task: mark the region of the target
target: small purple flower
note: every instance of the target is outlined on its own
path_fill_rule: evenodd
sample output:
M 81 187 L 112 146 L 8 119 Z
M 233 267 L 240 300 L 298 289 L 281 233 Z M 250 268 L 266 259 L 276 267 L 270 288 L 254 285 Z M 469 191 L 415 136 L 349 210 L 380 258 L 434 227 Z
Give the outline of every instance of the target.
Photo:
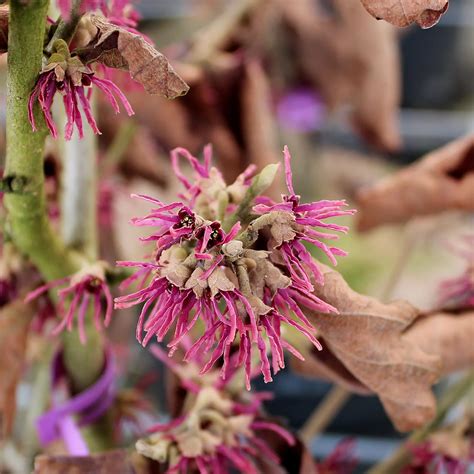
M 56 126 L 52 117 L 51 109 L 56 92 L 62 95 L 67 118 L 65 133 L 66 140 L 70 140 L 75 126 L 81 139 L 83 135 L 83 122 L 81 108 L 89 125 L 96 134 L 101 134 L 94 119 L 90 100 L 92 91 L 91 87 L 95 86 L 103 92 L 117 114 L 121 111 L 115 95 L 120 99 L 128 115 L 133 115 L 133 109 L 124 95 L 116 85 L 111 80 L 98 78 L 90 68 L 84 65 L 77 56 L 71 56 L 68 47 L 64 41 L 58 39 L 55 44 L 55 49 L 46 66 L 40 74 L 37 82 L 30 96 L 28 106 L 28 115 L 33 131 L 37 130 L 34 114 L 34 105 L 38 101 L 51 134 L 56 139 L 58 134 Z
M 80 340 L 83 345 L 86 341 L 85 321 L 87 312 L 92 306 L 93 312 L 94 325 L 99 332 L 102 328 L 101 319 L 101 314 L 105 312 L 104 323 L 106 327 L 110 324 L 112 318 L 113 306 L 113 298 L 105 278 L 105 270 L 103 262 L 97 262 L 96 264 L 87 266 L 79 272 L 71 276 L 50 282 L 38 288 L 27 295 L 26 301 L 30 301 L 38 297 L 48 291 L 58 287 L 64 287 L 58 290 L 58 301 L 56 307 L 57 314 L 63 319 L 53 331 L 53 335 L 57 335 L 65 329 L 72 330 L 75 316 L 77 315 L 77 320 Z M 105 299 L 105 304 L 101 301 Z
M 324 118 L 325 109 L 321 98 L 310 89 L 306 88 L 300 88 L 288 92 L 279 101 L 277 107 L 277 113 L 279 121 L 283 127 L 305 133 L 314 131 L 319 129 Z

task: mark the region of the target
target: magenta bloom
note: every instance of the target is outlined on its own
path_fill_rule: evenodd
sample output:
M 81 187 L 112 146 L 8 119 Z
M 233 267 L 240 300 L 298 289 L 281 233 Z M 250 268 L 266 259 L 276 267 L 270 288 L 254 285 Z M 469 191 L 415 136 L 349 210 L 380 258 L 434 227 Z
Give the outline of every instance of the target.
M 348 438 L 341 441 L 334 449 L 324 461 L 317 463 L 317 474 L 351 474 L 357 465 L 358 461 L 354 453 L 355 447 L 355 440 L 351 438 Z
M 279 101 L 277 108 L 277 113 L 279 121 L 283 127 L 300 132 L 305 133 L 314 131 L 320 128 L 325 116 L 325 108 L 320 96 L 317 95 L 312 89 L 306 88 L 299 88 L 287 92 Z
M 89 125 L 96 134 L 101 134 L 94 118 L 90 100 L 92 91 L 91 87 L 95 86 L 103 92 L 116 112 L 120 113 L 120 108 L 115 95 L 119 98 L 128 114 L 133 115 L 133 110 L 125 96 L 113 82 L 107 79 L 98 78 L 92 70 L 82 64 L 79 58 L 70 55 L 67 45 L 63 40 L 57 40 L 56 51 L 52 55 L 47 65 L 40 74 L 37 82 L 30 96 L 28 106 L 28 114 L 33 130 L 37 130 L 34 114 L 34 105 L 38 101 L 52 137 L 57 138 L 57 129 L 52 116 L 51 110 L 54 98 L 57 92 L 62 96 L 67 118 L 67 123 L 65 129 L 65 139 L 70 141 L 75 125 L 81 139 L 83 136 L 83 124 L 82 113 L 84 114 Z
M 264 459 L 268 463 L 279 465 L 279 458 L 264 439 L 265 432 L 272 432 L 292 446 L 295 441 L 293 436 L 280 425 L 268 421 L 263 417 L 261 409 L 262 402 L 272 396 L 267 393 L 252 393 L 242 398 L 239 391 L 230 389 L 229 384 L 236 382 L 237 372 L 233 372 L 225 384 L 217 377 L 201 378 L 196 371 L 194 380 L 188 369 L 171 361 L 158 346 L 152 346 L 152 352 L 175 372 L 190 395 L 184 404 L 182 415 L 166 424 L 157 424 L 148 430 L 153 434 L 148 438 L 137 441 L 137 450 L 144 455 L 158 460 L 167 467 L 166 474 L 184 474 L 190 472 L 225 474 L 236 471 L 257 474 L 261 472 L 259 460 Z M 191 361 L 191 367 L 200 365 L 200 355 Z M 166 453 L 174 452 L 175 456 L 168 458 Z
M 410 446 L 412 457 L 411 463 L 402 470 L 402 474 L 420 474 L 431 473 L 436 474 L 440 473 L 447 474 L 469 474 L 469 468 L 474 465 L 474 441 L 471 442 L 471 450 L 469 459 L 456 459 L 450 456 L 438 452 L 434 449 L 430 441 L 425 442 Z
M 327 256 L 333 265 L 337 265 L 336 256 L 347 256 L 346 252 L 336 247 L 329 247 L 320 239 L 336 240 L 340 237 L 336 234 L 330 234 L 314 228 L 344 233 L 348 232 L 348 227 L 326 222 L 324 220 L 336 217 L 355 214 L 355 210 L 346 210 L 342 209 L 348 204 L 343 200 L 325 200 L 301 204 L 299 195 L 295 194 L 292 177 L 291 162 L 291 156 L 286 145 L 284 151 L 285 177 L 289 194 L 282 196 L 284 202 L 276 203 L 267 198 L 257 199 L 261 202 L 252 208 L 254 212 L 261 215 L 276 211 L 290 214 L 297 226 L 294 238 L 281 244 L 279 249 L 291 273 L 292 280 L 304 291 L 312 292 L 314 289 L 311 283 L 311 276 L 322 283 L 322 277 L 318 267 L 314 263 L 311 255 L 302 243 L 307 242 L 321 249 Z M 305 267 L 312 271 L 312 275 L 310 275 Z
M 27 295 L 26 301 L 30 301 L 38 297 L 44 293 L 54 288 L 61 287 L 58 291 L 58 302 L 55 309 L 62 320 L 59 325 L 54 329 L 53 334 L 57 335 L 65 329 L 72 330 L 75 316 L 77 316 L 77 321 L 79 332 L 80 341 L 84 344 L 86 340 L 85 321 L 88 310 L 92 306 L 94 317 L 94 323 L 97 330 L 101 330 L 102 326 L 101 321 L 101 314 L 105 312 L 104 325 L 108 326 L 111 322 L 113 307 L 113 298 L 105 279 L 104 266 L 98 263 L 83 270 L 71 276 L 50 282 L 38 288 Z
M 321 346 L 315 336 L 315 329 L 301 310 L 301 306 L 322 312 L 336 312 L 335 308 L 313 294 L 312 274 L 321 282 L 323 276 L 302 242 L 309 242 L 323 249 L 334 263 L 336 255 L 346 255 L 343 251 L 326 245 L 321 239 L 336 239 L 336 235 L 316 231 L 315 226 L 345 232 L 348 228 L 325 222 L 325 219 L 354 213 L 342 209 L 344 201 L 322 201 L 303 205 L 293 191 L 289 153 L 285 148 L 285 164 L 289 193 L 280 205 L 267 200 L 257 205 L 249 204 L 250 222 L 226 221 L 246 199 L 246 193 L 250 188 L 254 169 L 250 168 L 229 185 L 224 182 L 220 173 L 211 166 L 210 148 L 205 148 L 203 165 L 187 151 L 180 148 L 171 153 L 175 173 L 187 190 L 181 201 L 167 205 L 149 196 L 137 196 L 156 205 L 147 216 L 132 220 L 135 225 L 153 227 L 154 233 L 144 240 L 156 242 L 152 262 L 119 262 L 119 265 L 139 267 L 138 271 L 124 285 L 141 280 L 138 290 L 115 300 L 117 309 L 143 304 L 137 326 L 137 338 L 144 346 L 155 336 L 159 342 L 168 338 L 169 355 L 173 354 L 182 340 L 192 331 L 200 326 L 200 335 L 185 353 L 185 360 L 195 360 L 197 353 L 207 357 L 201 367 L 201 374 L 207 373 L 218 363 L 221 367 L 221 377 L 225 380 L 235 365 L 244 368 L 247 389 L 255 370 L 256 353 L 265 382 L 272 382 L 272 375 L 285 367 L 284 351 L 303 359 L 299 351 L 284 338 L 285 328 L 293 327 L 321 351 Z M 193 184 L 178 165 L 179 157 L 186 157 L 196 178 Z
M 455 253 L 466 261 L 466 268 L 462 275 L 442 282 L 440 286 L 439 306 L 443 307 L 455 305 L 459 307 L 474 307 L 474 235 L 464 236 L 459 245 L 454 248 Z

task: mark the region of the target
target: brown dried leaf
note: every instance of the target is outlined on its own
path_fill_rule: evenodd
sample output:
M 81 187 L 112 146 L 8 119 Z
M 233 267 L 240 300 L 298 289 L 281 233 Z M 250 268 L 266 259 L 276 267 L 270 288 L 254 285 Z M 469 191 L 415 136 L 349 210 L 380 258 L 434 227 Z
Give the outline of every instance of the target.
M 449 210 L 474 210 L 474 133 L 452 142 L 441 148 L 430 153 L 414 164 L 405 168 L 370 188 L 361 190 L 357 196 L 358 208 L 358 230 L 367 230 L 382 224 L 404 222 L 415 216 L 434 214 Z
M 399 27 L 405 27 L 410 25 L 415 22 L 424 29 L 429 28 L 437 24 L 443 14 L 447 11 L 449 4 L 449 0 L 360 0 L 369 13 L 377 19 L 382 19 Z
M 290 359 L 292 370 L 300 375 L 310 378 L 315 378 L 328 381 L 333 382 L 350 391 L 362 395 L 367 395 L 373 392 L 363 385 L 342 363 L 332 352 L 330 348 L 327 346 L 322 338 L 318 338 L 323 347 L 323 351 L 318 351 L 314 348 L 309 353 L 304 352 L 305 361 L 294 358 Z
M 324 276 L 324 287 L 315 283 L 315 292 L 321 299 L 338 308 L 340 314 L 326 314 L 304 309 L 332 352 L 349 371 L 365 386 L 377 394 L 397 429 L 407 431 L 422 425 L 434 416 L 436 403 L 430 388 L 438 379 L 440 372 L 440 361 L 438 356 L 427 354 L 415 344 L 403 337 L 403 332 L 417 317 L 418 311 L 407 302 L 399 301 L 388 304 L 383 304 L 372 298 L 359 294 L 352 290 L 338 272 L 321 265 Z
M 83 473 L 92 474 L 107 474 L 111 473 L 118 474 L 134 474 L 134 470 L 130 461 L 126 450 L 115 450 L 106 452 L 84 456 L 72 456 L 62 455 L 58 456 L 40 455 L 35 458 L 35 461 L 33 474 L 79 474 Z
M 88 17 L 91 24 L 97 29 L 98 33 L 91 43 L 79 51 L 79 56 L 87 63 L 98 61 L 109 67 L 128 70 L 133 79 L 142 84 L 147 93 L 154 95 L 161 95 L 171 100 L 187 93 L 190 88 L 175 71 L 165 56 L 154 48 L 140 35 L 134 34 L 109 22 L 103 17 L 91 13 Z
M 467 369 L 474 366 L 474 310 L 469 310 L 456 314 L 444 312 L 437 312 L 430 314 L 418 319 L 405 333 L 403 338 L 415 344 L 427 353 L 436 355 L 441 358 L 443 374 L 448 374 L 460 370 Z
M 2 350 L 2 357 L 0 363 L 0 442 L 10 434 L 15 416 L 15 411 L 16 405 L 15 401 L 16 387 L 21 377 L 25 356 L 29 323 L 34 315 L 34 306 L 26 305 L 22 300 L 17 300 L 0 309 L 0 346 Z
M 335 0 L 330 3 L 333 9 L 331 17 L 325 11 L 316 9 L 312 0 L 300 0 L 295 3 L 282 0 L 281 5 L 285 20 L 293 31 L 297 58 L 303 73 L 321 95 L 329 108 L 334 109 L 345 104 L 352 104 L 352 120 L 356 129 L 368 142 L 381 149 L 390 150 L 398 149 L 400 145 L 400 137 L 397 119 L 397 113 L 400 100 L 400 83 L 398 43 L 395 29 L 389 25 L 376 21 L 368 15 L 358 0 Z

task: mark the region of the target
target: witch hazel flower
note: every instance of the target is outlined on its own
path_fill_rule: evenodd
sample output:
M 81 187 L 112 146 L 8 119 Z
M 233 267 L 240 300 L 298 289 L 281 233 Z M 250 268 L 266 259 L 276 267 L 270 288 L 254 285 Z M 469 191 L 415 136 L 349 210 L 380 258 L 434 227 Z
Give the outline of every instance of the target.
M 440 294 L 438 300 L 438 304 L 442 307 L 448 307 L 455 306 L 463 308 L 474 307 L 474 235 L 465 235 L 453 249 L 456 254 L 461 258 L 466 261 L 466 267 L 464 271 L 460 276 L 446 280 L 441 283 L 439 288 Z
M 281 255 L 291 272 L 291 277 L 303 290 L 312 292 L 314 289 L 311 283 L 311 277 L 322 283 L 320 270 L 314 263 L 310 253 L 302 243 L 306 242 L 313 245 L 323 251 L 333 265 L 337 265 L 336 256 L 347 256 L 346 252 L 337 247 L 329 246 L 322 240 L 337 240 L 340 236 L 326 231 L 344 233 L 348 232 L 348 227 L 325 221 L 328 219 L 343 216 L 353 215 L 356 210 L 345 210 L 347 203 L 343 200 L 324 200 L 308 203 L 300 203 L 301 198 L 294 190 L 291 166 L 291 155 L 286 145 L 284 151 L 285 178 L 288 191 L 288 195 L 282 195 L 282 203 L 275 203 L 266 197 L 258 199 L 259 203 L 252 208 L 256 214 L 265 215 L 266 219 L 275 218 L 279 221 L 291 221 L 291 230 L 287 229 L 287 235 L 276 235 L 270 240 L 270 244 L 279 249 Z M 312 271 L 312 276 L 306 271 L 305 266 Z
M 133 115 L 133 110 L 127 99 L 117 86 L 110 80 L 97 77 L 93 71 L 76 56 L 71 54 L 67 45 L 63 40 L 56 40 L 53 47 L 53 52 L 40 74 L 37 82 L 30 96 L 28 104 L 28 115 L 33 131 L 38 130 L 34 114 L 34 106 L 38 101 L 48 128 L 53 137 L 57 139 L 58 133 L 57 128 L 52 116 L 52 107 L 54 99 L 57 93 L 62 96 L 67 118 L 65 129 L 65 139 L 70 141 L 75 126 L 81 139 L 84 133 L 83 128 L 83 114 L 94 133 L 100 134 L 97 124 L 93 115 L 92 106 L 90 102 L 93 85 L 103 92 L 116 113 L 121 112 L 117 97 L 124 107 L 128 115 Z
M 293 436 L 281 426 L 265 419 L 261 409 L 262 401 L 268 398 L 268 394 L 259 393 L 242 395 L 242 391 L 233 386 L 238 380 L 238 373 L 234 372 L 227 383 L 220 383 L 218 377 L 203 379 L 195 378 L 200 382 L 193 382 L 189 377 L 189 367 L 184 367 L 171 361 L 158 346 L 152 346 L 152 352 L 166 364 L 180 377 L 183 384 L 188 390 L 181 415 L 168 423 L 154 425 L 149 431 L 153 433 L 150 437 L 139 440 L 135 445 L 139 453 L 163 464 L 167 474 L 178 474 L 191 472 L 225 474 L 232 472 L 260 473 L 263 469 L 262 461 L 264 457 L 266 466 L 278 466 L 280 462 L 278 456 L 265 440 L 265 434 L 275 434 L 291 446 L 295 443 Z
M 106 328 L 111 323 L 113 308 L 113 298 L 106 281 L 105 270 L 106 262 L 97 262 L 82 268 L 79 272 L 67 277 L 49 282 L 33 291 L 27 295 L 26 302 L 34 300 L 46 292 L 57 288 L 57 297 L 56 312 L 62 319 L 53 331 L 53 335 L 57 335 L 66 329 L 71 331 L 73 327 L 76 318 L 81 343 L 85 344 L 87 340 L 85 325 L 88 311 L 92 309 L 94 324 L 99 332 L 102 328 L 102 316 L 104 313 L 103 322 Z
M 147 240 L 156 242 L 152 260 L 144 262 L 119 262 L 119 265 L 138 267 L 138 271 L 125 284 L 142 280 L 137 291 L 116 299 L 115 306 L 120 309 L 143 304 L 137 326 L 137 338 L 145 347 L 154 336 L 159 341 L 167 340 L 170 356 L 174 354 L 180 342 L 191 332 L 199 333 L 183 357 L 189 361 L 199 353 L 208 356 L 201 368 L 201 374 L 207 373 L 217 364 L 221 365 L 221 375 L 224 380 L 234 364 L 244 368 L 247 389 L 257 365 L 266 383 L 272 381 L 272 375 L 285 367 L 285 351 L 303 360 L 299 351 L 286 340 L 285 334 L 290 327 L 294 328 L 320 350 L 321 346 L 315 336 L 315 329 L 302 310 L 303 306 L 317 311 L 329 313 L 338 311 L 313 293 L 312 277 L 322 282 L 322 274 L 303 243 L 310 243 L 324 250 L 334 264 L 336 255 L 346 255 L 343 251 L 325 244 L 322 240 L 338 238 L 334 231 L 346 232 L 348 228 L 327 222 L 327 218 L 349 215 L 354 212 L 343 210 L 344 201 L 324 201 L 302 204 L 293 189 L 289 153 L 285 148 L 285 166 L 289 193 L 279 205 L 263 197 L 256 206 L 253 198 L 270 185 L 277 168 L 272 164 L 256 176 L 253 168 L 247 170 L 229 187 L 219 178 L 220 173 L 211 166 L 210 148 L 205 148 L 204 164 L 183 149 L 174 150 L 171 154 L 177 176 L 185 187 L 181 200 L 168 205 L 149 196 L 139 196 L 155 205 L 147 216 L 133 220 L 133 225 L 153 227 L 153 233 Z M 192 183 L 178 166 L 178 156 L 187 158 L 195 179 Z M 332 230 L 331 234 L 319 231 L 318 227 Z M 235 351 L 237 358 L 230 357 Z
M 355 455 L 355 440 L 352 438 L 346 438 L 339 442 L 330 454 L 326 458 L 325 460 L 317 463 L 317 474 L 349 474 L 353 473 L 358 463 L 357 457 Z

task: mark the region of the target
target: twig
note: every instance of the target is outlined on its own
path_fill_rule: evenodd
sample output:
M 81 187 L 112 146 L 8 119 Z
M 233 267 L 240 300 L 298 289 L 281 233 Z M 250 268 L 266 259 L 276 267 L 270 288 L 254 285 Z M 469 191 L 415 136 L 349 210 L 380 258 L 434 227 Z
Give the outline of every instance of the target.
M 352 396 L 350 392 L 344 388 L 335 385 L 325 397 L 322 402 L 318 405 L 316 410 L 314 411 L 301 429 L 299 435 L 304 442 L 308 443 L 325 430 L 348 400 Z
M 409 448 L 410 443 L 418 443 L 427 439 L 429 435 L 441 425 L 450 409 L 460 401 L 474 389 L 474 371 L 471 371 L 459 381 L 448 388 L 438 403 L 437 413 L 434 419 L 424 427 L 414 432 L 400 448 L 388 458 L 369 470 L 367 474 L 377 474 L 396 473 L 410 461 L 411 455 Z

